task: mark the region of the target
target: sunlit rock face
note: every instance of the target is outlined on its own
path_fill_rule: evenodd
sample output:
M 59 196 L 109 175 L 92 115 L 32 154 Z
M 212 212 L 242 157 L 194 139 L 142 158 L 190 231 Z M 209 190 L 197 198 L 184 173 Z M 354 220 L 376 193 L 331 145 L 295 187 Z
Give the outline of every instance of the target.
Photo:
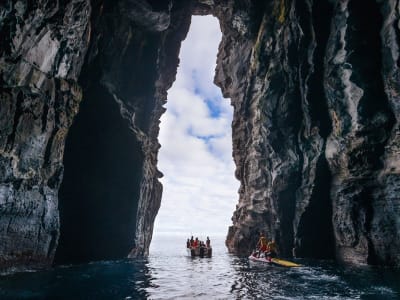
M 215 82 L 234 106 L 233 133 L 233 157 L 237 167 L 235 175 L 240 181 L 239 200 L 227 238 L 228 250 L 245 255 L 254 247 L 259 230 L 265 231 L 269 239 L 276 239 L 282 256 L 298 255 L 302 257 L 335 258 L 343 262 L 400 265 L 399 128 L 399 8 L 396 1 L 350 0 L 302 1 L 198 0 L 188 1 L 112 0 L 8 1 L 0 4 L 0 197 L 0 267 L 37 266 L 64 263 L 147 255 L 162 191 L 157 164 L 159 122 L 168 89 L 175 79 L 180 45 L 189 28 L 191 15 L 212 14 L 219 18 L 223 36 L 218 55 Z

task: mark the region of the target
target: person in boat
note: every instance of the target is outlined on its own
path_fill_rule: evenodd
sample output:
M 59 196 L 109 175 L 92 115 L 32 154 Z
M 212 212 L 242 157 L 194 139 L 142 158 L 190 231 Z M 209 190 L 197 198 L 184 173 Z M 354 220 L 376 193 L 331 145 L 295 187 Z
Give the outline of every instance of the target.
M 206 243 L 206 247 L 209 248 L 210 248 L 210 240 L 208 236 L 207 235 Z
M 199 241 L 197 236 L 195 240 L 194 239 L 193 247 L 196 248 L 199 246 Z
M 260 232 L 260 237 L 258 241 L 256 246 L 258 249 L 258 257 L 260 257 L 260 254 L 266 252 L 268 248 L 268 245 L 267 240 L 263 232 Z
M 200 240 L 199 255 L 200 257 L 204 257 L 205 251 L 206 247 L 205 249 L 205 244 L 201 241 Z
M 270 240 L 272 241 L 268 242 L 267 247 L 266 257 L 270 259 L 273 258 L 275 258 L 277 255 L 277 248 L 276 244 L 274 240 Z
M 193 247 L 194 243 L 194 239 L 192 235 L 190 241 L 190 246 Z
M 191 243 L 189 238 L 188 238 L 186 243 L 186 247 L 189 248 L 191 247 Z

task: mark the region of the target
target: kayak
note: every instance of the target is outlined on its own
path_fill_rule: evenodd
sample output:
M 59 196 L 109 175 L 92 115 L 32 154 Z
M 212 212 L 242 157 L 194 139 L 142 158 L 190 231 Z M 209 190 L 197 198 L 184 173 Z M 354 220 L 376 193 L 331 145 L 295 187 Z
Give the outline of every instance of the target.
M 301 265 L 293 262 L 281 259 L 275 258 L 271 258 L 271 259 L 264 257 L 258 257 L 253 255 L 249 255 L 249 260 L 254 261 L 266 263 L 273 265 L 281 266 L 286 267 L 300 267 Z
M 273 264 L 282 266 L 287 267 L 301 267 L 301 265 L 293 262 L 280 259 L 276 258 L 272 258 L 271 261 Z

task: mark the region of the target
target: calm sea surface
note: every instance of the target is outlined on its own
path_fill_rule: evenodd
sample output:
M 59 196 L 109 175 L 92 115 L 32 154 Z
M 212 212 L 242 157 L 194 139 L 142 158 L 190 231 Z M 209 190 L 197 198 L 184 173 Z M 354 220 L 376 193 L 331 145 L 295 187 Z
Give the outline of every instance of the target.
M 224 245 L 224 238 L 212 238 L 213 258 L 186 258 L 185 245 L 186 237 L 174 237 L 158 237 L 153 240 L 149 258 L 144 260 L 127 260 L 99 262 L 72 266 L 61 266 L 48 271 L 40 271 L 14 274 L 0 277 L 0 299 L 400 299 L 400 270 L 365 267 L 340 267 L 331 262 L 315 261 L 299 261 L 306 266 L 299 268 L 287 268 L 267 266 L 259 263 L 249 263 L 247 259 L 229 255 Z

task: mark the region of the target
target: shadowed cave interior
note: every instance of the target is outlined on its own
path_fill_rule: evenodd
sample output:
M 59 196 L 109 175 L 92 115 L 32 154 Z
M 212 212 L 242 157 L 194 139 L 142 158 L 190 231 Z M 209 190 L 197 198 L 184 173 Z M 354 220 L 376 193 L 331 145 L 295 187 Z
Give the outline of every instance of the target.
M 59 204 L 61 228 L 61 234 L 55 260 L 56 264 L 85 262 L 92 260 L 113 259 L 125 257 L 134 245 L 134 239 L 138 193 L 139 177 L 143 157 L 138 156 L 140 149 L 138 143 L 121 117 L 118 105 L 101 86 L 94 86 L 87 92 L 79 112 L 71 128 L 67 139 L 64 160 L 65 168 L 63 181 L 59 193 Z
M 59 191 L 60 237 L 55 257 L 55 264 L 78 263 L 99 260 L 119 259 L 126 257 L 135 246 L 136 221 L 143 161 L 144 157 L 142 146 L 130 128 L 131 124 L 123 118 L 118 104 L 107 86 L 112 85 L 121 98 L 128 99 L 126 105 L 135 107 L 137 124 L 144 131 L 148 130 L 150 112 L 154 105 L 154 87 L 148 87 L 148 82 L 155 82 L 158 46 L 157 33 L 150 33 L 146 35 L 139 33 L 127 45 L 124 35 L 115 31 L 118 25 L 113 18 L 105 17 L 106 26 L 97 28 L 102 34 L 102 40 L 90 50 L 79 80 L 83 90 L 83 98 L 79 111 L 69 131 L 66 142 L 64 158 L 64 177 Z M 122 56 L 119 47 L 126 47 Z M 134 103 L 135 99 L 141 99 L 141 103 Z M 97 53 L 91 56 L 90 51 Z M 108 11 L 113 7 L 107 7 Z

